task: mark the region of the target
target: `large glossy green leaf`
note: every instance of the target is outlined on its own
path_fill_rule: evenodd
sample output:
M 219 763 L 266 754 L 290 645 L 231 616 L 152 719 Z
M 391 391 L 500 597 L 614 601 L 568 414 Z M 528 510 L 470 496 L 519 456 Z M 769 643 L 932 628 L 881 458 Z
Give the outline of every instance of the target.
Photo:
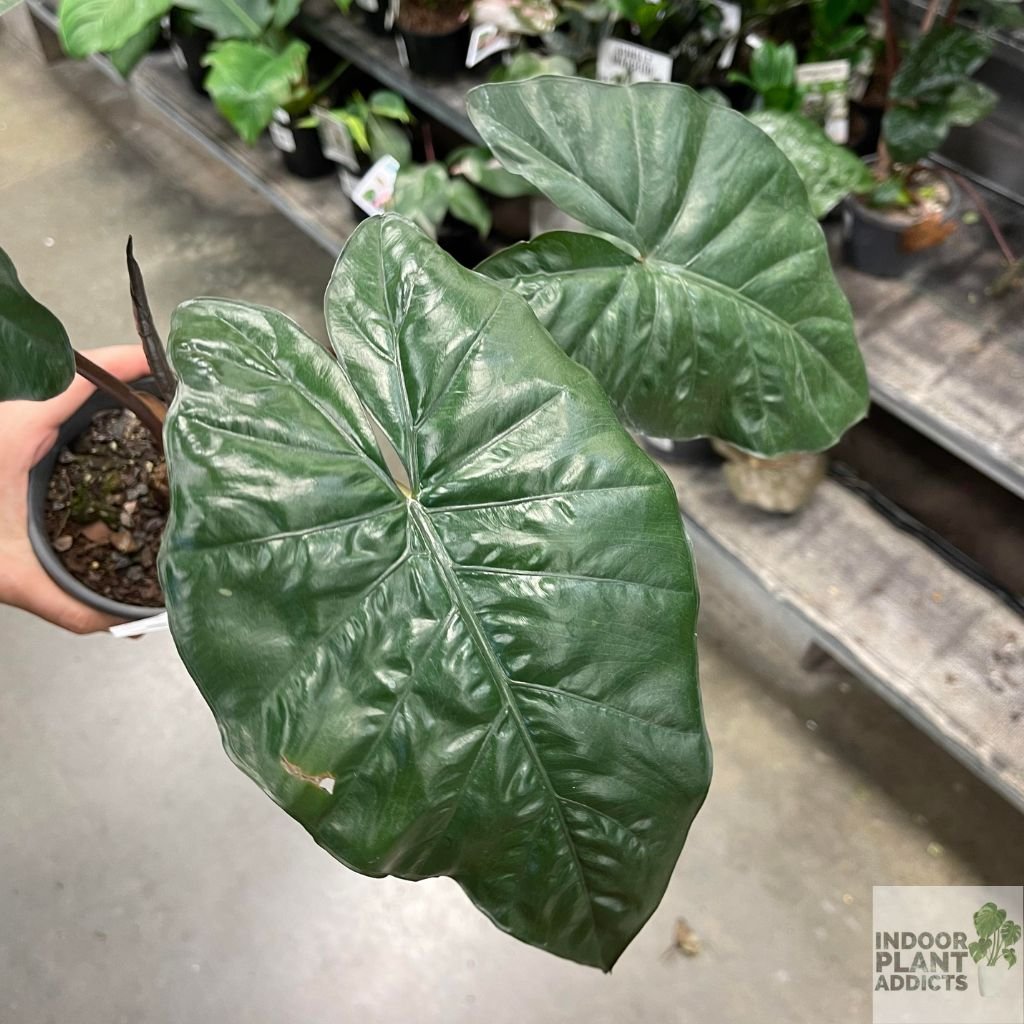
M 176 0 L 176 5 L 190 11 L 195 24 L 210 31 L 219 39 L 258 39 L 274 19 L 275 11 L 272 0 Z
M 20 283 L 13 263 L 5 251 L 0 248 L 0 401 L 15 399 L 45 400 L 67 389 L 75 374 L 74 354 L 64 327 L 50 311 L 31 296 Z
M 94 53 L 115 51 L 127 43 L 153 21 L 166 13 L 172 5 L 170 0 L 61 0 L 59 8 L 59 23 L 61 39 L 68 54 L 79 59 Z
M 562 347 L 594 373 L 630 424 L 653 435 L 680 438 L 713 435 L 761 455 L 826 448 L 867 411 L 867 383 L 848 304 L 833 276 L 823 236 L 796 171 L 773 142 L 738 113 L 707 102 L 686 86 L 650 83 L 622 87 L 561 77 L 474 88 L 469 95 L 469 113 L 482 137 L 508 169 L 528 179 L 565 212 L 614 240 L 558 231 L 512 247 L 484 262 L 478 270 L 519 290 Z
M 404 219 L 387 214 L 362 223 L 345 247 L 327 292 L 326 313 L 337 362 L 281 313 L 215 299 L 185 303 L 174 315 L 169 352 L 181 382 L 165 428 L 173 502 L 160 560 L 172 630 L 183 659 L 215 712 L 231 757 L 338 859 L 367 875 L 453 877 L 501 929 L 559 955 L 608 969 L 657 904 L 708 783 L 709 755 L 697 691 L 694 641 L 695 583 L 672 489 L 661 472 L 629 439 L 591 376 L 559 352 L 519 297 L 460 267 Z M 381 449 L 397 452 L 406 472 L 389 474 Z
M 308 46 L 299 40 L 292 40 L 281 53 L 264 44 L 238 40 L 217 43 L 203 60 L 211 70 L 205 80 L 205 86 L 218 109 L 246 142 L 252 144 L 268 126 L 276 109 L 286 104 L 305 77 Z
M 874 185 L 874 179 L 865 164 L 848 149 L 833 142 L 817 124 L 800 114 L 773 110 L 765 110 L 749 115 L 749 119 L 772 139 L 794 166 L 804 185 L 815 217 L 821 219 L 851 192 L 868 190 Z

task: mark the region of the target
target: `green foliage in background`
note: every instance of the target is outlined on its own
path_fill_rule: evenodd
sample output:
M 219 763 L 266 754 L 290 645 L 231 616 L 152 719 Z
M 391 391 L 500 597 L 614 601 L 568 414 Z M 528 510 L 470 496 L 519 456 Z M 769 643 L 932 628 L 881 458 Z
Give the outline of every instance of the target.
M 908 49 L 892 81 L 889 92 L 890 107 L 884 115 L 882 130 L 891 158 L 898 163 L 913 164 L 925 158 L 940 146 L 953 126 L 968 126 L 988 116 L 998 100 L 994 91 L 970 78 L 990 55 L 992 43 L 986 37 L 961 27 L 938 23 L 926 34 L 915 40 Z

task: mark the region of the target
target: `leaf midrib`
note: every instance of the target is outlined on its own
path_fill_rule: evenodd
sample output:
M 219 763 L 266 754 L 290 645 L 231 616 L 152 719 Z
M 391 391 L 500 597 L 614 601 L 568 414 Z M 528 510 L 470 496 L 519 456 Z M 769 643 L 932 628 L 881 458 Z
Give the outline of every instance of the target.
M 524 746 L 548 794 L 574 865 L 590 918 L 593 947 L 599 960 L 603 962 L 603 953 L 600 947 L 592 899 L 584 871 L 562 808 L 561 799 L 549 776 L 516 700 L 508 677 L 487 640 L 482 626 L 456 574 L 454 564 L 443 542 L 425 511 L 416 500 L 409 500 L 409 520 L 424 542 L 437 568 L 449 597 L 469 631 L 471 639 L 486 667 L 504 704 L 516 726 Z

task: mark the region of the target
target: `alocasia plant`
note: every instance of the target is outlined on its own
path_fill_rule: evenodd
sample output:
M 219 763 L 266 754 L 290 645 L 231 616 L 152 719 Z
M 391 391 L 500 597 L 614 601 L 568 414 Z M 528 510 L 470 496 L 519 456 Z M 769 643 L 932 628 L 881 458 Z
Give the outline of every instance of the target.
M 158 562 L 171 628 L 181 657 L 214 711 L 232 759 L 340 861 L 371 876 L 451 876 L 501 929 L 561 956 L 608 970 L 656 907 L 709 782 L 710 756 L 697 687 L 695 576 L 671 483 L 626 433 L 598 380 L 629 419 L 678 436 L 706 432 L 767 452 L 826 444 L 863 411 L 867 394 L 845 304 L 830 275 L 821 234 L 796 173 L 769 138 L 742 118 L 678 86 L 613 86 L 551 78 L 478 89 L 470 98 L 470 115 L 504 164 L 601 234 L 550 234 L 484 265 L 489 277 L 462 268 L 405 218 L 388 213 L 363 223 L 347 242 L 328 287 L 325 310 L 332 351 L 323 349 L 278 311 L 216 299 L 186 301 L 174 314 L 168 349 L 177 381 L 164 429 L 172 507 Z M 140 334 L 154 340 L 139 276 L 129 260 Z
M 347 243 L 328 287 L 325 307 L 333 357 L 279 312 L 220 300 L 188 301 L 175 312 L 168 349 L 181 384 L 165 425 L 173 506 L 161 553 L 161 578 L 177 648 L 217 716 L 230 756 L 339 860 L 369 875 L 452 876 L 500 928 L 558 955 L 608 969 L 656 906 L 707 786 L 710 764 L 697 687 L 694 636 L 697 590 L 671 484 L 629 438 L 591 376 L 559 351 L 519 296 L 462 268 L 404 219 L 388 214 L 363 223 Z
M 547 78 L 477 87 L 469 93 L 468 112 L 484 141 L 509 170 L 520 175 L 597 234 L 556 231 L 513 246 L 486 260 L 478 270 L 522 293 L 559 345 L 593 372 L 629 424 L 652 435 L 680 438 L 711 435 L 762 456 L 826 448 L 867 411 L 868 391 L 849 306 L 833 276 L 824 238 L 795 169 L 772 141 L 739 113 L 706 101 L 686 86 L 655 83 L 615 86 L 575 79 Z

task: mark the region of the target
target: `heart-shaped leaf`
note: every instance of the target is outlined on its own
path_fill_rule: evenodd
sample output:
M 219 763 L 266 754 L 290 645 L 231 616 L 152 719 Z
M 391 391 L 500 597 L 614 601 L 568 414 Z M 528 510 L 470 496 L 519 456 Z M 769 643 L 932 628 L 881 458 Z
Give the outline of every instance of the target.
M 308 46 L 299 40 L 292 40 L 280 53 L 265 44 L 236 40 L 216 44 L 204 58 L 204 64 L 211 69 L 205 80 L 205 86 L 218 109 L 247 143 L 253 144 L 271 121 L 275 110 L 288 102 L 305 77 Z
M 387 214 L 362 223 L 347 243 L 329 286 L 325 309 L 337 362 L 278 312 L 216 300 L 187 302 L 174 315 L 169 351 L 181 383 L 166 424 L 173 506 L 161 553 L 162 577 L 174 639 L 220 724 L 232 758 L 342 862 L 369 875 L 451 876 L 501 929 L 556 954 L 608 969 L 659 901 L 708 783 L 709 755 L 696 683 L 694 579 L 671 485 L 625 433 L 592 377 L 559 351 L 519 297 L 460 267 L 407 221 Z
M 69 55 L 76 58 L 82 58 L 94 53 L 116 51 L 141 32 L 154 20 L 167 13 L 172 5 L 171 0 L 61 0 L 59 8 L 59 25 L 62 42 Z
M 66 331 L 56 316 L 31 296 L 20 283 L 13 263 L 5 251 L 0 249 L 0 363 L 0 401 L 16 399 L 45 400 L 62 392 L 70 385 L 75 373 L 74 355 Z
M 560 345 L 595 374 L 629 423 L 651 434 L 679 438 L 712 435 L 763 456 L 827 447 L 867 411 L 867 378 L 854 335 L 851 311 L 833 276 L 823 236 L 796 171 L 771 140 L 738 113 L 707 102 L 686 86 L 654 83 L 616 86 L 563 77 L 474 88 L 468 99 L 469 114 L 482 137 L 507 168 L 529 180 L 563 210 L 607 238 L 558 231 L 510 248 L 485 261 L 478 270 L 519 290 Z

